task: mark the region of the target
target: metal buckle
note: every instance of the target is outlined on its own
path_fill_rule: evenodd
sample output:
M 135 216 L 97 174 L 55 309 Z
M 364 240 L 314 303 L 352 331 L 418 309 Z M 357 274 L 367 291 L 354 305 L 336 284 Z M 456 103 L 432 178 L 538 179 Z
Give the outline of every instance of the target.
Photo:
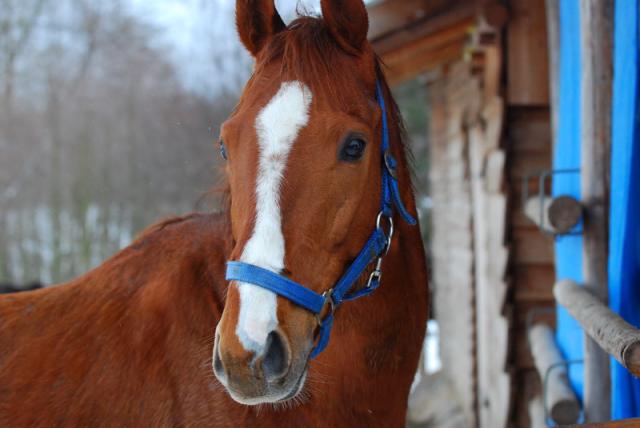
M 329 316 L 334 314 L 336 307 L 335 303 L 333 299 L 333 287 L 323 293 L 324 302 L 322 307 L 319 313 L 315 314 L 316 319 L 318 324 L 318 326 L 322 326 L 324 322 Z M 324 318 L 321 318 L 321 315 L 324 311 L 328 304 L 330 305 L 330 309 L 327 313 Z
M 385 215 L 383 211 L 380 211 L 377 217 L 376 222 L 376 228 L 383 230 L 381 227 L 381 221 L 382 217 L 387 218 L 388 228 L 389 226 L 388 233 L 384 233 L 387 238 L 386 247 L 385 245 L 384 254 L 386 255 L 390 248 L 392 239 L 394 232 L 394 225 L 392 217 Z
M 379 257 L 377 260 L 375 269 L 372 271 L 370 275 L 367 283 L 366 288 L 371 288 L 372 284 L 374 280 L 377 280 L 379 286 L 381 280 L 382 274 L 381 266 L 382 264 L 383 257 Z

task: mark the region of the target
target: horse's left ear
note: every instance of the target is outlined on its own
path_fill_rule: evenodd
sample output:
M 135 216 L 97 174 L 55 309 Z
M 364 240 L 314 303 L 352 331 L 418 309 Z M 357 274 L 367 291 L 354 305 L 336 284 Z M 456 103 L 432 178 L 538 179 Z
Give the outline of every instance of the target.
M 357 54 L 361 53 L 365 43 L 369 27 L 368 16 L 363 0 L 321 0 L 321 7 L 324 21 L 333 37 L 346 52 L 353 54 Z
M 249 52 L 250 52 L 255 58 L 271 37 L 286 27 L 276 9 L 274 0 L 236 0 L 236 24 L 239 35 L 243 43 Z

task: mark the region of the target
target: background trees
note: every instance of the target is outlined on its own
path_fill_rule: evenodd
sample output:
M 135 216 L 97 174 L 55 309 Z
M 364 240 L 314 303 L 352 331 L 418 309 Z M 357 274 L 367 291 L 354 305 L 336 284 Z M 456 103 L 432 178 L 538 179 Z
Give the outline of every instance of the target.
M 219 124 L 233 106 L 239 86 L 249 73 L 249 62 L 236 44 L 190 60 L 209 65 L 212 80 L 226 82 L 213 93 L 205 93 L 185 84 L 184 72 L 159 35 L 160 30 L 132 10 L 125 0 L 0 0 L 0 281 L 24 282 L 36 280 L 52 283 L 67 280 L 97 264 L 129 242 L 138 231 L 163 216 L 193 210 L 203 194 L 215 184 L 216 151 L 213 145 Z M 220 10 L 203 6 L 201 11 L 218 20 Z M 227 30 L 234 33 L 231 19 Z

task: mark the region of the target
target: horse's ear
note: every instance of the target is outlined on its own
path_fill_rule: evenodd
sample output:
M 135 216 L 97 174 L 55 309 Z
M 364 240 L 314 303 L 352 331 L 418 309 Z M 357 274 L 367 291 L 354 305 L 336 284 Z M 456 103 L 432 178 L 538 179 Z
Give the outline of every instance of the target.
M 286 28 L 284 23 L 277 11 L 275 5 L 274 0 L 236 0 L 236 23 L 238 32 L 241 40 L 249 52 L 255 57 L 265 45 L 270 38 L 278 32 Z
M 357 54 L 361 53 L 366 39 L 369 25 L 367 12 L 363 0 L 321 0 L 321 7 L 324 21 L 333 37 L 346 52 L 353 54 Z

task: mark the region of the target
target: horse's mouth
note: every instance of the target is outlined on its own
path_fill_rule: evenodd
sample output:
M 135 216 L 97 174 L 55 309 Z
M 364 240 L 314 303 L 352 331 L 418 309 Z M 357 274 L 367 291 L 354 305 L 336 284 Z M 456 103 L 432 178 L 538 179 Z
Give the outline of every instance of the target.
M 279 400 L 278 399 L 278 403 L 284 403 L 288 401 L 293 399 L 300 394 L 304 386 L 307 375 L 308 369 L 306 367 L 303 371 L 296 384 L 289 394 L 285 397 Z
M 305 367 L 291 389 L 285 393 L 279 392 L 269 393 L 261 396 L 253 397 L 247 397 L 232 388 L 227 382 L 223 382 L 223 385 L 232 399 L 240 404 L 251 406 L 266 404 L 283 404 L 295 399 L 300 394 L 303 389 L 307 375 L 308 367 Z

